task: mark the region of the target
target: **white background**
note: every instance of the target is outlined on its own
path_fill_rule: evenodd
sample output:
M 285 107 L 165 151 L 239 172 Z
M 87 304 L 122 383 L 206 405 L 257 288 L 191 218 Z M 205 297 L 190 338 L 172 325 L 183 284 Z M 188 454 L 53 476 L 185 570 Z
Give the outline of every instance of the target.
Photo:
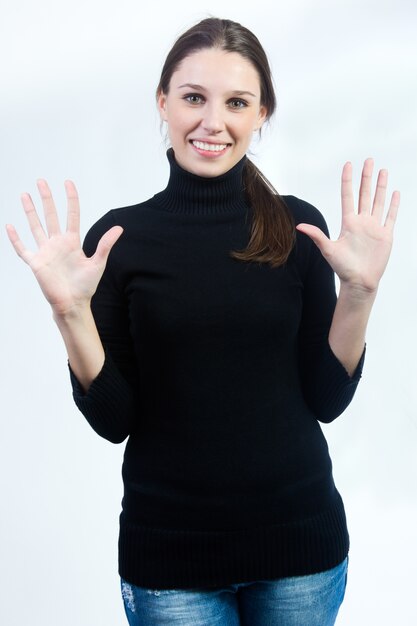
M 416 353 L 417 207 L 413 190 L 417 174 L 417 12 L 414 0 L 292 1 L 265 0 L 254 3 L 184 1 L 145 3 L 141 9 L 138 0 L 71 0 L 1 0 L 0 31 L 0 160 L 0 206 L 2 222 L 14 222 L 27 245 L 33 245 L 19 201 L 20 192 L 29 191 L 37 199 L 36 178 L 47 178 L 65 216 L 63 179 L 73 178 L 81 195 L 83 232 L 108 209 L 142 201 L 166 186 L 168 168 L 153 95 L 165 55 L 180 32 L 210 14 L 239 21 L 254 31 L 267 50 L 275 77 L 279 106 L 275 119 L 253 158 L 282 194 L 291 193 L 312 202 L 325 214 L 333 236 L 337 237 L 340 217 L 340 174 L 344 161 L 353 161 L 356 192 L 364 158 L 374 156 L 376 168 L 389 168 L 389 191 L 401 189 L 402 201 L 393 254 L 381 287 L 368 332 L 368 352 L 364 376 L 353 403 L 341 418 L 325 429 L 333 458 L 335 479 L 346 503 L 351 539 L 349 586 L 338 625 L 416 625 L 415 585 L 417 580 L 417 380 Z M 1 319 L 0 534 L 0 622 L 6 626 L 116 626 L 125 624 L 117 572 L 117 539 L 122 485 L 120 471 L 124 444 L 115 446 L 96 436 L 72 402 L 64 349 L 48 308 L 29 269 L 16 256 L 3 232 L 0 236 L 2 300 Z

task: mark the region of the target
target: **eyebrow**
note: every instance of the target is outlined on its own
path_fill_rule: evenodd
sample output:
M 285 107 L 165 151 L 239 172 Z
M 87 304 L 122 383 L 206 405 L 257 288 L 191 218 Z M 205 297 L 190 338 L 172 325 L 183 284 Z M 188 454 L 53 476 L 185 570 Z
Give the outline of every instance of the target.
M 181 85 L 177 88 L 179 89 L 187 87 L 195 90 L 202 91 L 206 91 L 206 89 L 202 86 L 198 84 L 187 83 L 182 85 Z M 234 90 L 230 93 L 235 96 L 239 96 L 248 95 L 253 97 L 256 98 L 257 96 L 253 93 L 249 91 L 239 90 Z

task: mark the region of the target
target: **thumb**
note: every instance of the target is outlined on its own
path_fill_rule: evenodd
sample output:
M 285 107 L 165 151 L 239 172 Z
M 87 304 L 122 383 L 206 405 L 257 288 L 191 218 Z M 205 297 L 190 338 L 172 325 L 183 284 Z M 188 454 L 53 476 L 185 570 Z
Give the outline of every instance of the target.
M 315 243 L 322 253 L 323 255 L 328 251 L 329 245 L 331 242 L 329 238 L 317 227 L 311 224 L 301 223 L 296 226 L 296 229 L 311 238 L 314 243 Z
M 113 246 L 119 238 L 123 232 L 123 228 L 120 226 L 113 226 L 102 236 L 98 243 L 96 251 L 93 256 L 96 263 L 101 264 L 106 263 L 109 254 Z

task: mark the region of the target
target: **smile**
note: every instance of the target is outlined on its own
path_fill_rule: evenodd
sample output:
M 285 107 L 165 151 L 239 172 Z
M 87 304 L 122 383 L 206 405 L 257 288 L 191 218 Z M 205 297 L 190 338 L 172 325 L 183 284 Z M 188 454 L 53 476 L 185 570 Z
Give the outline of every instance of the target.
M 210 157 L 219 156 L 224 154 L 231 144 L 225 144 L 227 143 L 222 144 L 210 143 L 205 142 L 196 140 L 191 140 L 190 143 L 195 148 L 198 153 L 204 156 L 212 156 Z
M 215 151 L 215 152 L 224 150 L 227 146 L 229 144 L 214 144 L 197 141 L 192 141 L 193 145 L 198 148 L 202 150 L 209 151 Z

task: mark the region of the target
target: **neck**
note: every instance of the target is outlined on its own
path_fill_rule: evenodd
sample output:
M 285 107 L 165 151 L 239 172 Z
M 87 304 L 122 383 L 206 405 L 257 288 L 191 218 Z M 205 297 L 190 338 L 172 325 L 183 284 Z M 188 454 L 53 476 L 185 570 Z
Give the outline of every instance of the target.
M 174 151 L 171 147 L 167 152 L 167 156 L 170 166 L 170 176 L 166 189 L 155 196 L 154 200 L 161 208 L 172 212 L 204 215 L 228 213 L 240 213 L 248 208 L 245 198 L 243 179 L 243 173 L 246 160 L 246 155 L 228 171 L 216 177 L 201 177 L 182 168 L 175 159 Z

